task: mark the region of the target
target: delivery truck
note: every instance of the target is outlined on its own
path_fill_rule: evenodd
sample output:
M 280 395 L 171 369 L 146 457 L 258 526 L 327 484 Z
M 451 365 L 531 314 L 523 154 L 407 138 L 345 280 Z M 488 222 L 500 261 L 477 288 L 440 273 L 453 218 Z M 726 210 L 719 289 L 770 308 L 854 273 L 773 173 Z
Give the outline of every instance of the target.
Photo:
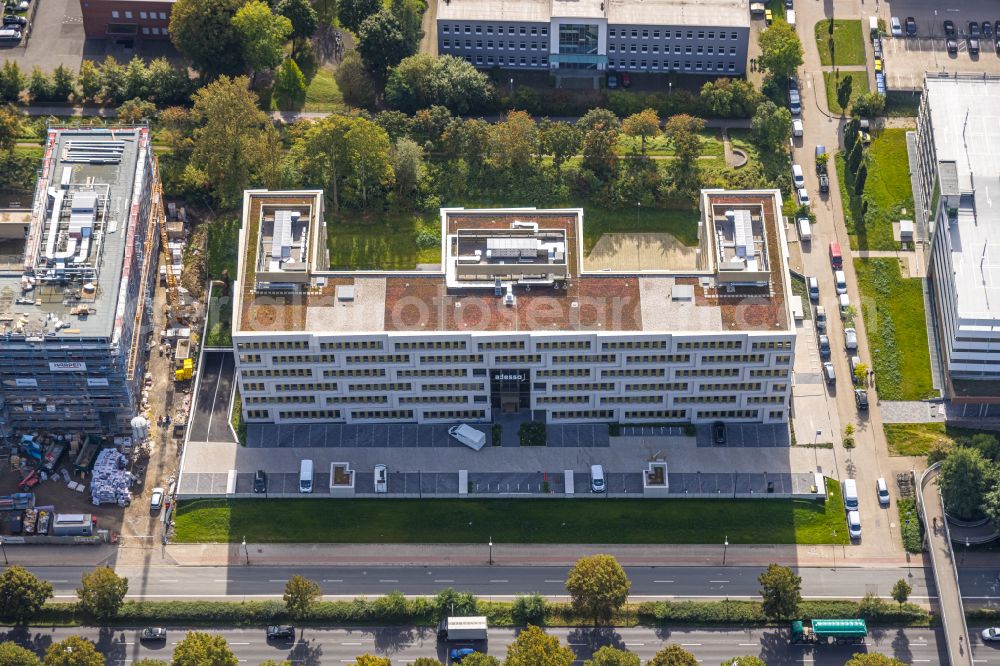
M 441 620 L 438 626 L 438 639 L 444 641 L 486 641 L 488 628 L 487 618 L 483 616 L 470 616 L 468 617 L 447 617 Z
M 476 451 L 481 450 L 485 444 L 486 440 L 486 434 L 465 424 L 459 424 L 448 429 L 450 435 L 460 442 Z
M 867 636 L 867 627 L 864 619 L 814 619 L 809 623 L 802 621 L 794 621 L 791 626 L 791 643 L 827 644 L 862 643 Z

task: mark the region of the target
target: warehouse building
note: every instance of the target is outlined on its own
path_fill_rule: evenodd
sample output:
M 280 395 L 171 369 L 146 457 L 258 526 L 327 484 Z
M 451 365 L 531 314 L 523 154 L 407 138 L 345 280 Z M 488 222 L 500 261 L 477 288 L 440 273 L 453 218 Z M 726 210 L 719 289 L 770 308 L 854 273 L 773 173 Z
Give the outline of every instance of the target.
M 30 220 L 17 263 L 5 262 L 0 269 L 0 394 L 4 431 L 49 429 L 114 435 L 130 431 L 130 421 L 137 413 L 144 370 L 150 309 L 146 307 L 157 266 L 158 236 L 152 222 L 157 175 L 146 127 L 88 128 L 50 128 L 32 206 Z
M 553 70 L 560 75 L 614 70 L 632 72 L 740 76 L 745 75 L 750 28 L 750 10 L 746 0 L 509 0 L 499 3 L 488 0 L 437 0 L 437 37 L 439 54 L 460 57 L 480 68 Z
M 1000 127 L 996 110 L 1000 105 L 1000 78 L 981 75 L 934 76 L 925 77 L 917 128 L 917 155 L 920 197 L 927 209 L 932 244 L 928 274 L 932 288 L 934 318 L 941 357 L 951 393 L 996 394 L 995 389 L 977 382 L 1000 380 L 1000 285 L 995 278 L 1000 276 L 1000 209 L 993 208 L 991 194 L 1000 175 L 1000 164 L 995 156 L 1000 145 Z
M 233 319 L 233 338 L 244 419 L 249 423 L 488 422 L 498 413 L 523 413 L 555 423 L 594 422 L 787 422 L 795 340 L 779 191 L 703 191 L 696 266 L 677 270 L 618 271 L 586 269 L 583 254 L 584 211 L 577 209 L 441 209 L 442 264 L 438 270 L 330 271 L 320 191 L 245 193 Z

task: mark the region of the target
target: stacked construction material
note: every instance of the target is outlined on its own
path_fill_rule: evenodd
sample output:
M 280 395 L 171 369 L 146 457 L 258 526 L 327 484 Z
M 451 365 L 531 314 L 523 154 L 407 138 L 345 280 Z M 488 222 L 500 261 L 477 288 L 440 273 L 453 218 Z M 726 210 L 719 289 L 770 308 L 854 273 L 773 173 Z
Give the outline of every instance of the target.
M 132 496 L 130 488 L 134 478 L 127 469 L 128 458 L 115 449 L 109 448 L 100 450 L 94 464 L 91 484 L 92 504 L 97 505 L 109 503 L 115 503 L 122 507 L 126 506 L 131 502 Z

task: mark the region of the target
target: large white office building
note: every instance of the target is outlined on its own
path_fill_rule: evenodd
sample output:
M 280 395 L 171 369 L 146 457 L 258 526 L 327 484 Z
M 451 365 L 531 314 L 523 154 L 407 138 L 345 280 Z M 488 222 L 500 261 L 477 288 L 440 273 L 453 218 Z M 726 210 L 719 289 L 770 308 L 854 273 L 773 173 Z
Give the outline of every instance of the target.
M 329 270 L 321 191 L 248 191 L 244 198 L 238 281 L 234 284 L 233 337 L 244 419 L 249 423 L 386 422 L 489 422 L 497 412 L 524 412 L 551 422 L 787 422 L 795 340 L 779 191 L 703 191 L 696 267 L 682 270 L 631 271 L 587 270 L 583 255 L 584 210 L 442 209 L 442 264 L 435 270 L 345 272 Z
M 438 54 L 461 57 L 478 67 L 553 70 L 612 70 L 640 72 L 739 76 L 745 74 L 750 30 L 750 14 L 747 0 L 503 0 L 437 0 Z
M 950 392 L 957 394 L 955 382 L 974 387 L 965 380 L 1000 380 L 1000 209 L 994 201 L 1000 190 L 1000 77 L 960 76 L 929 76 L 925 79 L 917 130 L 919 177 L 922 199 L 928 208 L 932 242 L 929 271 L 940 350 L 948 376 Z

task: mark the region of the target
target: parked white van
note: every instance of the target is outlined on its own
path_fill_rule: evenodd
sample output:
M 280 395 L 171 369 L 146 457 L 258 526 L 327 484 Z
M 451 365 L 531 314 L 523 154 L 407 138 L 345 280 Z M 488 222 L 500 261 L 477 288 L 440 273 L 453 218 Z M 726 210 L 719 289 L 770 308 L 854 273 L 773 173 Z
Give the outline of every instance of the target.
M 839 294 L 847 294 L 846 276 L 844 270 L 837 270 L 834 273 L 835 279 L 836 293 Z
M 374 489 L 377 494 L 383 494 L 387 493 L 387 466 L 384 464 L 377 464 L 374 469 Z
M 310 459 L 303 459 L 300 464 L 299 487 L 299 493 L 313 493 L 313 480 L 314 470 L 313 461 Z
M 799 218 L 797 222 L 798 226 L 799 237 L 801 242 L 811 242 L 812 238 L 810 222 L 808 218 Z
M 591 465 L 591 490 L 595 493 L 603 493 L 606 489 L 606 484 L 605 477 L 602 465 Z
M 847 479 L 843 481 L 843 497 L 845 508 L 848 510 L 854 510 L 858 509 L 858 497 L 856 481 L 853 479 Z

